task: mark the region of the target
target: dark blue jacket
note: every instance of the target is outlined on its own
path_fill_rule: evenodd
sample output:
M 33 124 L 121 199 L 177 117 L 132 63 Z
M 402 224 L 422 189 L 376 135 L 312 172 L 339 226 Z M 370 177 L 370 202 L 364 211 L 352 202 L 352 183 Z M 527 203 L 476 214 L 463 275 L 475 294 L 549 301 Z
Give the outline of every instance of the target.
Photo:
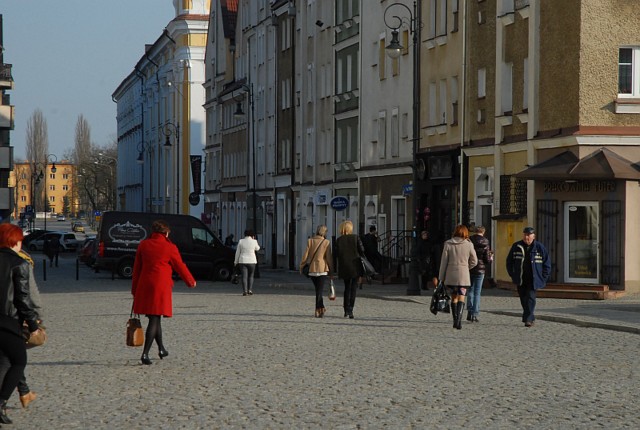
M 509 274 L 515 284 L 519 286 L 523 284 L 522 273 L 523 275 L 523 264 L 532 264 L 533 282 L 533 287 L 535 290 L 544 288 L 550 274 L 551 266 L 549 255 L 545 247 L 535 239 L 531 245 L 531 261 L 527 262 L 524 261 L 526 244 L 522 240 L 513 244 L 506 259 L 506 267 Z

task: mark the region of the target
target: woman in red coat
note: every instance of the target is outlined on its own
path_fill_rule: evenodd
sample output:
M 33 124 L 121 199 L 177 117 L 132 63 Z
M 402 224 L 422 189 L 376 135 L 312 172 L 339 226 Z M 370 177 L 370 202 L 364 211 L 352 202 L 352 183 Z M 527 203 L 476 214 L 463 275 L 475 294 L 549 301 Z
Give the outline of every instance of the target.
M 154 339 L 158 347 L 160 360 L 169 355 L 164 346 L 162 340 L 161 316 L 172 317 L 172 292 L 173 284 L 172 275 L 174 271 L 182 278 L 189 288 L 196 287 L 196 282 L 181 258 L 177 246 L 168 239 L 170 229 L 167 223 L 161 220 L 153 221 L 151 236 L 141 242 L 137 250 L 134 265 L 132 288 L 134 299 L 133 312 L 139 314 L 144 314 L 149 318 L 141 362 L 145 365 L 152 364 L 148 354 Z

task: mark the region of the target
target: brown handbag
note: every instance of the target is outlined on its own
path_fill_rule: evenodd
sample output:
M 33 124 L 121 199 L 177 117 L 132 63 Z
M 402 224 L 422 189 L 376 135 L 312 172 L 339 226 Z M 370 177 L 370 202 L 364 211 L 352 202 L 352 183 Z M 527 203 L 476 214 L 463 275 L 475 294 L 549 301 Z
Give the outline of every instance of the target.
M 137 314 L 134 317 L 133 310 L 133 305 L 132 310 L 126 328 L 126 346 L 138 347 L 143 345 L 144 341 L 144 334 L 140 320 Z
M 29 330 L 29 328 L 25 321 L 23 325 L 23 335 L 25 339 L 26 343 L 26 348 L 28 349 L 39 346 L 43 345 L 47 339 L 47 335 L 45 329 L 45 327 L 38 323 L 39 328 L 39 332 L 36 334 L 32 334 Z

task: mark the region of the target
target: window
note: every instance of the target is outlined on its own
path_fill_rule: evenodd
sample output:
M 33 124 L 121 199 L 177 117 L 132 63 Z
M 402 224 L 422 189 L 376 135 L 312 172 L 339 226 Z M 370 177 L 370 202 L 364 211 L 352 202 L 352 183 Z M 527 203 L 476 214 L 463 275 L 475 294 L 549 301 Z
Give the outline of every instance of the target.
M 385 40 L 384 38 L 380 38 L 379 42 L 378 51 L 378 65 L 379 79 L 384 81 L 385 77 L 385 56 L 386 58 Z
M 638 63 L 640 60 L 640 47 L 626 47 L 619 49 L 619 83 L 618 92 L 619 97 L 640 97 L 640 78 L 639 80 L 640 68 Z
M 62 187 L 63 191 L 68 191 L 69 188 L 68 185 L 63 185 Z
M 437 100 L 436 87 L 436 83 L 432 82 L 429 86 L 429 119 L 428 126 L 433 126 L 437 125 L 437 114 L 436 107 Z
M 378 117 L 378 156 L 380 159 L 384 159 L 386 155 L 386 133 L 387 129 L 386 122 L 386 111 L 380 111 Z
M 443 125 L 447 123 L 447 83 L 446 79 L 441 79 L 439 86 L 440 86 L 439 90 L 440 94 L 439 93 L 440 98 L 439 103 L 439 124 Z
M 391 116 L 391 128 L 390 133 L 391 131 L 390 142 L 390 152 L 392 157 L 399 157 L 399 119 L 398 115 L 399 111 L 398 108 L 393 108 Z
M 528 107 L 528 97 L 529 75 L 529 63 L 528 58 L 524 59 L 523 82 L 523 111 L 527 111 Z
M 503 63 L 502 87 L 501 108 L 501 113 L 504 114 L 512 112 L 513 97 L 512 84 L 512 77 L 513 63 Z
M 527 214 L 527 181 L 511 175 L 501 175 L 500 180 L 500 214 Z
M 482 98 L 486 97 L 486 69 L 484 68 L 480 68 L 482 69 L 478 69 L 478 98 Z

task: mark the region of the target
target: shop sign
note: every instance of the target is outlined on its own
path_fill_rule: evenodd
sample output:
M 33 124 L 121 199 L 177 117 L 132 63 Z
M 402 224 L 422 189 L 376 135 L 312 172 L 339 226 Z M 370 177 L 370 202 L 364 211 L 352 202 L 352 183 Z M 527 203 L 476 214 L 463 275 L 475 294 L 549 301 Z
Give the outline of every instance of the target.
M 601 181 L 544 181 L 544 192 L 554 193 L 555 192 L 616 192 L 616 181 L 608 181 L 605 180 Z
M 330 204 L 330 205 L 334 210 L 341 211 L 347 208 L 349 204 L 349 200 L 346 197 L 342 196 L 336 196 L 331 199 Z

